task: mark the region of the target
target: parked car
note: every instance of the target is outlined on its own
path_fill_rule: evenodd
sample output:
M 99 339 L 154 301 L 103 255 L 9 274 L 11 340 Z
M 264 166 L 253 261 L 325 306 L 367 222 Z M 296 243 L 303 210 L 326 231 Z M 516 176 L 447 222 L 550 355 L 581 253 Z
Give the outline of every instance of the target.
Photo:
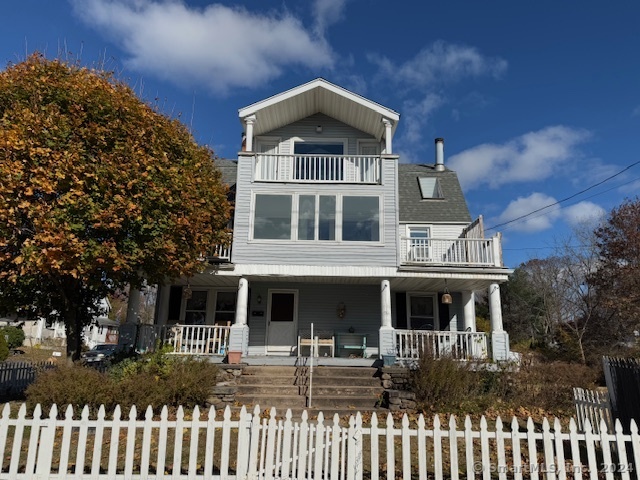
M 98 344 L 92 349 L 81 354 L 81 359 L 84 363 L 91 364 L 100 362 L 104 362 L 110 359 L 114 356 L 118 349 L 118 344 Z

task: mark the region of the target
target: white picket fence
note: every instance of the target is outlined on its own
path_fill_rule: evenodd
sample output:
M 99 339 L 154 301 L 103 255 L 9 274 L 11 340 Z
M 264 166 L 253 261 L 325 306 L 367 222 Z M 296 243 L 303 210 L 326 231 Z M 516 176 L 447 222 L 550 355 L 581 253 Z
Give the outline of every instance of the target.
M 412 426 L 407 416 L 397 426 L 390 414 L 381 422 L 374 413 L 366 426 L 360 414 L 350 417 L 347 424 L 342 424 L 337 414 L 327 423 L 321 413 L 315 421 L 309 421 L 306 411 L 294 422 L 290 410 L 280 419 L 272 408 L 268 418 L 261 416 L 258 405 L 251 414 L 243 407 L 236 420 L 227 406 L 220 420 L 212 407 L 204 419 L 197 407 L 188 419 L 182 407 L 171 420 L 167 408 L 155 419 L 149 407 L 142 419 L 138 419 L 136 407 L 132 407 L 127 420 L 117 406 L 112 419 L 107 419 L 102 407 L 94 420 L 89 418 L 89 409 L 85 406 L 79 418 L 74 418 L 71 406 L 60 419 L 56 406 L 44 419 L 39 405 L 28 419 L 25 405 L 21 407 L 16 418 L 11 418 L 10 407 L 5 405 L 0 422 L 0 478 L 5 479 L 122 479 L 319 479 L 354 480 L 387 478 L 473 480 L 512 479 L 559 480 L 582 478 L 631 480 L 640 478 L 636 467 L 640 465 L 640 437 L 635 422 L 627 435 L 618 421 L 612 434 L 603 423 L 599 434 L 593 433 L 588 420 L 584 432 L 579 432 L 574 421 L 564 431 L 558 419 L 551 424 L 546 418 L 538 428 L 530 418 L 523 426 L 514 418 L 508 427 L 498 418 L 492 426 L 483 416 L 477 428 L 468 416 L 460 427 L 453 415 L 444 429 L 437 415 L 429 428 L 423 416 Z
M 595 433 L 598 433 L 600 424 L 604 421 L 607 426 L 608 430 L 611 430 L 613 424 L 609 396 L 607 391 L 602 391 L 589 390 L 576 387 L 573 388 L 574 402 L 576 409 L 576 415 L 579 429 L 583 430 L 587 419 L 593 427 Z

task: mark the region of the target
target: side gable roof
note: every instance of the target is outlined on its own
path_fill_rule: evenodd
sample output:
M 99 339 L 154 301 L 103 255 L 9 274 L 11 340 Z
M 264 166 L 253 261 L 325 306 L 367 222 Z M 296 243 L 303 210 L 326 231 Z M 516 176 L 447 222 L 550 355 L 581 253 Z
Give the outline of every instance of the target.
M 450 170 L 446 170 L 439 172 L 435 171 L 434 165 L 408 164 L 398 164 L 399 214 L 400 222 L 435 223 L 471 223 L 471 217 L 461 188 L 456 173 Z M 419 183 L 419 177 L 434 177 L 438 179 L 442 193 L 443 199 L 422 199 Z
M 312 81 L 268 98 L 243 108 L 239 109 L 239 116 L 244 128 L 243 119 L 251 115 L 255 115 L 254 135 L 260 135 L 320 112 L 372 135 L 380 141 L 385 131 L 385 127 L 382 121 L 383 117 L 393 122 L 392 133 L 394 132 L 400 116 L 397 112 L 331 83 L 324 79 L 319 78 Z
M 221 172 L 222 178 L 221 177 L 222 182 L 230 187 L 234 187 L 237 181 L 236 179 L 237 175 L 237 162 L 232 160 L 217 158 L 214 162 L 215 167 Z

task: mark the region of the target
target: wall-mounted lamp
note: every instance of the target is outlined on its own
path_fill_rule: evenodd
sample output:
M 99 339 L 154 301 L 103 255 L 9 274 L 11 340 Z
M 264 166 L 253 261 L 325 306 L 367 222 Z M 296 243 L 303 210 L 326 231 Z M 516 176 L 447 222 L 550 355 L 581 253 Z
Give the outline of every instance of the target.
M 321 132 L 322 134 L 323 129 L 322 125 L 317 125 L 316 128 L 316 133 L 320 134 Z
M 336 310 L 336 314 L 338 318 L 342 319 L 345 317 L 346 313 L 346 307 L 344 303 L 342 302 L 340 302 L 337 306 Z
M 192 289 L 191 290 L 189 283 L 185 289 L 184 287 L 182 294 L 184 299 L 187 300 L 191 299 L 193 294 Z
M 449 291 L 447 287 L 447 282 L 445 278 L 445 287 L 444 292 L 441 299 L 442 304 L 452 304 L 452 296 Z
M 257 303 L 260 304 L 262 303 L 262 299 L 261 295 L 258 295 L 256 299 Z

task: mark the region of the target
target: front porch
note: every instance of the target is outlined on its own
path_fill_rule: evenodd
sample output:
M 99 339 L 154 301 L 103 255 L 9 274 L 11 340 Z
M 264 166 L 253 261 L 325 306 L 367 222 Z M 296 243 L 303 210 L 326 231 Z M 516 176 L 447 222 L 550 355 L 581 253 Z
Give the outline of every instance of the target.
M 158 344 L 170 346 L 173 354 L 211 357 L 213 362 L 222 363 L 227 357 L 230 346 L 229 341 L 231 326 L 205 325 L 198 326 L 177 324 L 173 325 L 140 325 L 138 330 L 136 350 L 140 352 L 152 351 Z M 418 360 L 425 354 L 435 359 L 446 356 L 459 360 L 485 360 L 489 358 L 489 334 L 482 332 L 462 332 L 395 329 L 396 345 L 394 359 L 404 363 Z M 381 355 L 374 353 L 362 355 L 351 354 L 345 355 L 331 355 L 324 349 L 330 345 L 326 342 L 320 345 L 317 334 L 307 345 L 308 349 L 301 352 L 300 348 L 288 355 L 248 354 L 242 357 L 242 362 L 251 365 L 285 365 L 298 366 L 313 354 L 314 365 L 327 366 L 380 366 L 382 362 Z M 331 352 L 341 352 L 340 343 L 333 343 Z M 343 334 L 351 340 L 359 335 L 348 333 Z M 333 334 L 331 342 L 336 342 L 335 338 L 341 336 Z

